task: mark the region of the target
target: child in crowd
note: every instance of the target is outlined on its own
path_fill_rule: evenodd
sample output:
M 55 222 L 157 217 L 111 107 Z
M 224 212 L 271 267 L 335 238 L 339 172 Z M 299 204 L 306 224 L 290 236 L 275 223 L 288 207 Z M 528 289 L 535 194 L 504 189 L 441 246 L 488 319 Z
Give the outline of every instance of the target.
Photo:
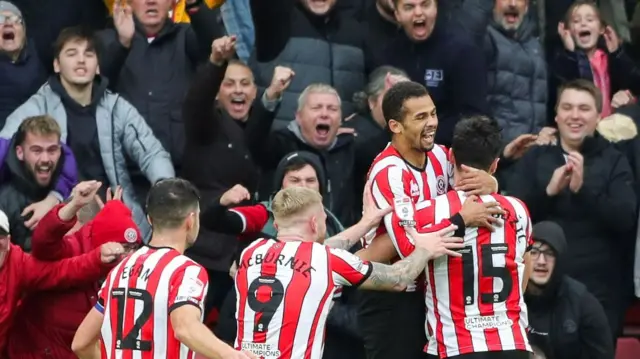
M 601 17 L 600 12 L 593 1 L 578 0 L 569 8 L 563 22 L 559 22 L 558 31 L 565 48 L 558 53 L 552 66 L 552 70 L 562 82 L 580 78 L 591 80 L 599 89 L 602 95 L 602 118 L 610 115 L 616 108 L 636 102 L 636 96 L 640 94 L 640 69 L 625 52 L 620 39 L 611 26 L 607 26 Z

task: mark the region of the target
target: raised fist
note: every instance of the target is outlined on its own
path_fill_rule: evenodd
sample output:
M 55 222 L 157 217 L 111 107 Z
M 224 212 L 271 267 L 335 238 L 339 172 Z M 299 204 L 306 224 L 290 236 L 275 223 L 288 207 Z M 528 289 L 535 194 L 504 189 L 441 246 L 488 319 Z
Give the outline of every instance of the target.
M 214 40 L 212 44 L 211 49 L 210 61 L 214 64 L 219 66 L 233 57 L 235 53 L 236 40 L 236 36 L 225 36 Z
M 282 92 L 288 88 L 295 74 L 291 69 L 287 67 L 277 66 L 274 70 L 274 72 L 271 83 L 266 90 L 266 95 L 269 100 L 274 100 L 278 98 L 282 95 Z
M 243 186 L 238 184 L 233 187 L 224 193 L 220 199 L 220 204 L 225 207 L 233 205 L 238 204 L 243 201 L 251 198 L 249 191 Z

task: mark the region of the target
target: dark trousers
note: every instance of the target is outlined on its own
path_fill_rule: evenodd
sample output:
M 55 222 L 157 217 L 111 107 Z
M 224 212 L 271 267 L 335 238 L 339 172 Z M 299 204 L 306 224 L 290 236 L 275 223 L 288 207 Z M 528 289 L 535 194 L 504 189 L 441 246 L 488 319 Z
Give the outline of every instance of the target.
M 484 352 L 472 353 L 449 357 L 446 359 L 529 359 L 533 358 L 533 353 L 525 351 L 513 350 L 503 351 Z M 439 359 L 438 356 L 426 354 L 425 359 Z
M 359 299 L 359 312 L 358 318 L 364 341 L 367 359 L 388 359 L 392 358 L 413 359 L 424 359 L 423 351 L 426 344 L 425 325 L 425 307 L 424 296 L 422 292 L 389 292 L 361 291 Z
M 209 279 L 209 284 L 207 296 L 205 302 L 205 318 L 207 317 L 213 308 L 215 308 L 219 311 L 228 293 L 232 289 L 233 281 L 228 272 L 217 271 L 213 270 L 207 270 Z

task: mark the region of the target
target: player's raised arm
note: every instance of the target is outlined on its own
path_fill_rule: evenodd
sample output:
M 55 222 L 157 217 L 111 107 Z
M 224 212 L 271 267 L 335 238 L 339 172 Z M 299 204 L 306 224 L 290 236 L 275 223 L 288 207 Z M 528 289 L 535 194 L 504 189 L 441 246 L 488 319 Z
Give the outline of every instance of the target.
M 371 263 L 372 269 L 368 277 L 359 288 L 370 289 L 387 290 L 391 288 L 399 289 L 407 285 L 412 284 L 415 279 L 425 268 L 428 261 L 435 258 L 445 255 L 457 257 L 461 255 L 453 250 L 464 247 L 462 238 L 454 237 L 449 236 L 455 231 L 456 226 L 450 226 L 437 232 L 418 234 L 413 228 L 409 228 L 407 231 L 417 245 L 414 251 L 408 256 L 402 260 L 392 265 L 388 265 L 377 263 Z
M 378 227 L 383 217 L 391 212 L 393 208 L 389 207 L 381 209 L 377 207 L 373 198 L 371 191 L 371 182 L 367 182 L 363 194 L 363 215 L 358 223 L 336 235 L 326 240 L 324 243 L 328 247 L 347 250 L 350 248 L 370 231 Z

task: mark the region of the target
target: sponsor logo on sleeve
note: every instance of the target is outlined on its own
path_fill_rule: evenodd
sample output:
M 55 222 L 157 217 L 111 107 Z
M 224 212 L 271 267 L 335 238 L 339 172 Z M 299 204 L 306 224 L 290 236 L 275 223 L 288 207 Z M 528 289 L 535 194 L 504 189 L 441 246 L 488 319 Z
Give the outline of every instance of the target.
M 399 220 L 399 225 L 405 227 L 415 227 L 416 223 L 414 219 L 414 214 L 413 203 L 409 197 L 403 197 L 394 199 L 394 207 L 395 213 Z

